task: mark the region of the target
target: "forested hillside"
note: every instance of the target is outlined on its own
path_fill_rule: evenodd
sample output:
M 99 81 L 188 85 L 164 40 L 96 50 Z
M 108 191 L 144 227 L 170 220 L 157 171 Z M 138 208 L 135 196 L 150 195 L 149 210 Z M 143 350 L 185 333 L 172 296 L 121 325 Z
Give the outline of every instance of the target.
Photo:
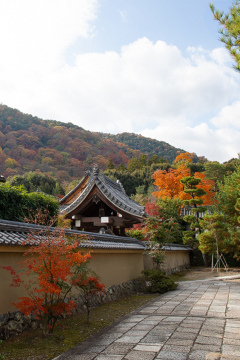
M 28 114 L 24 114 L 17 109 L 13 109 L 5 105 L 0 105 L 0 173 L 6 177 L 17 175 L 22 175 L 30 171 L 35 171 L 49 175 L 54 177 L 62 183 L 66 182 L 70 182 L 74 179 L 79 179 L 87 169 L 97 163 L 102 171 L 106 168 L 110 158 L 116 166 L 122 163 L 125 167 L 130 159 L 138 157 L 142 154 L 156 155 L 165 159 L 172 161 L 181 151 L 163 142 L 146 138 L 133 134 L 124 133 L 117 135 L 103 134 L 87 131 L 82 128 L 70 123 L 64 123 L 53 120 L 43 120 Z
M 132 133 L 125 133 L 127 132 L 115 135 L 107 134 L 101 134 L 103 139 L 110 139 L 124 144 L 134 150 L 140 150 L 143 154 L 147 154 L 150 156 L 157 155 L 167 160 L 168 160 L 171 164 L 178 154 L 186 151 L 174 147 L 163 141 L 160 141 Z

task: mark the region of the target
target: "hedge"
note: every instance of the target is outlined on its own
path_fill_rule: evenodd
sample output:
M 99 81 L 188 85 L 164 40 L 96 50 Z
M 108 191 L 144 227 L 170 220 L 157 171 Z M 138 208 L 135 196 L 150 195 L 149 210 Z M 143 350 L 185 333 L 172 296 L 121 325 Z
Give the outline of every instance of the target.
M 4 184 L 0 184 L 0 219 L 23 222 L 25 218 L 26 219 L 34 218 L 37 213 L 43 213 L 47 211 L 48 217 L 50 219 L 58 214 L 59 204 L 57 200 L 52 196 L 41 193 L 35 192 L 29 193 L 21 186 L 17 187 L 6 184 L 2 183 Z

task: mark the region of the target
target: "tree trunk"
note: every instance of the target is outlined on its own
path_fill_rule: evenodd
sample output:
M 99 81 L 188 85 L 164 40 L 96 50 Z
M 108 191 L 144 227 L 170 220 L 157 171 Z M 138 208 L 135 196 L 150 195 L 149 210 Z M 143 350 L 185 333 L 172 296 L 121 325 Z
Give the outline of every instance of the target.
M 202 253 L 203 262 L 205 267 L 209 266 L 208 265 L 206 257 L 206 254 Z

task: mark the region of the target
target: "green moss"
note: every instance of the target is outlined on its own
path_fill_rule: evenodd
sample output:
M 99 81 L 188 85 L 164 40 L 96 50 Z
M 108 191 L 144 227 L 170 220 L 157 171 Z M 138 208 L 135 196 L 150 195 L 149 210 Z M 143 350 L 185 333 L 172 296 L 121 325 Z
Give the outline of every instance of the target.
M 185 280 L 183 279 L 181 279 L 185 276 L 186 272 L 187 271 L 182 271 L 184 272 L 180 272 L 169 275 L 169 277 L 174 281 L 178 281 L 176 282 L 183 281 Z
M 25 332 L 14 338 L 9 339 L 0 344 L 0 354 L 4 355 L 4 360 L 49 360 L 57 356 L 67 350 L 84 341 L 98 332 L 108 326 L 128 313 L 156 298 L 156 295 L 144 294 L 140 295 L 136 295 L 120 300 L 105 304 L 91 310 L 90 319 L 90 323 L 87 323 L 87 318 L 85 312 L 65 319 L 61 322 L 61 326 L 57 328 L 53 336 L 44 337 L 40 329 Z

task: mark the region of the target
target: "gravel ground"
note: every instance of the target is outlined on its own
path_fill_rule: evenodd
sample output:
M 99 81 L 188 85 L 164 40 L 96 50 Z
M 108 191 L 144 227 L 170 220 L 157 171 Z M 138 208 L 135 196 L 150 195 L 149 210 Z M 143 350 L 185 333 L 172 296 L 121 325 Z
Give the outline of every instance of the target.
M 229 268 L 227 272 L 224 268 L 221 268 L 217 273 L 217 270 L 211 271 L 211 268 L 197 267 L 191 267 L 190 269 L 184 272 L 183 271 L 184 277 L 180 277 L 178 281 L 184 281 L 199 280 L 206 279 L 214 277 L 220 277 L 234 275 L 240 274 L 240 268 Z

